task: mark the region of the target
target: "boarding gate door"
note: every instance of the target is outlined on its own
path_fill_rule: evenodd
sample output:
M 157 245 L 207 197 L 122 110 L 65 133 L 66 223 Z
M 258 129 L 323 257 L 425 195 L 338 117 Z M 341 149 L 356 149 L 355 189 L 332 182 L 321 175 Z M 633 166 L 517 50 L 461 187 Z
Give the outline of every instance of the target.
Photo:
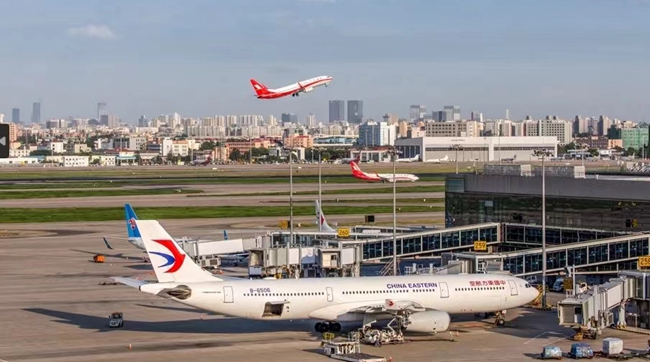
M 327 297 L 328 302 L 332 302 L 333 300 L 333 292 L 331 287 L 326 287 L 326 291 Z
M 449 292 L 448 287 L 446 282 L 441 282 L 440 285 L 441 298 L 449 298 Z
M 233 293 L 233 288 L 230 286 L 224 286 L 223 291 L 224 289 L 224 303 L 232 303 L 234 302 Z
M 511 296 L 516 296 L 518 295 L 518 291 L 517 288 L 515 281 L 510 280 L 509 283 L 510 288 Z

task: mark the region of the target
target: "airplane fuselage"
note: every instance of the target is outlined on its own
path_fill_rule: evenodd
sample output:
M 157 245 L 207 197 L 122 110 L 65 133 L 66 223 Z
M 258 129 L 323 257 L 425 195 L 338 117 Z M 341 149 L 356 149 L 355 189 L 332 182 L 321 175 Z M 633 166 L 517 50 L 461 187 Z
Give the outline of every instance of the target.
M 444 311 L 451 314 L 491 312 L 515 308 L 530 302 L 537 297 L 538 291 L 529 285 L 525 280 L 505 275 L 475 274 L 471 275 L 428 275 L 388 277 L 287 279 L 267 281 L 249 280 L 228 280 L 217 282 L 151 284 L 142 286 L 140 290 L 155 294 L 162 289 L 183 285 L 191 289 L 191 296 L 184 300 L 172 299 L 184 304 L 208 311 L 236 317 L 259 320 L 278 319 L 317 319 L 331 321 L 358 321 L 363 319 L 363 313 L 349 313 L 352 309 L 385 304 L 386 300 L 418 302 L 429 310 Z
M 297 96 L 301 93 L 307 93 L 312 91 L 316 88 L 322 86 L 327 86 L 331 82 L 333 78 L 328 76 L 321 76 L 305 80 L 286 86 L 280 88 L 272 89 L 267 89 L 267 92 L 263 94 L 257 94 L 257 98 L 262 99 L 274 99 L 283 97 L 291 95 L 293 96 Z

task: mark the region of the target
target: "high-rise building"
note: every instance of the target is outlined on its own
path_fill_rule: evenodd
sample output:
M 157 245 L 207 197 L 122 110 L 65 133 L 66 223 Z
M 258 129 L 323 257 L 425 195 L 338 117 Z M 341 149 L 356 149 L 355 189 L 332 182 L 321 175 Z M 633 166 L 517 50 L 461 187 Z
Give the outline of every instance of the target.
M 12 123 L 16 123 L 16 124 L 20 123 L 20 109 L 16 107 L 14 108 L 12 108 Z
M 150 124 L 148 119 L 143 115 L 139 118 L 138 123 L 138 127 L 149 127 Z
M 341 100 L 329 100 L 329 124 L 337 121 L 345 121 L 345 101 Z
M 31 122 L 35 124 L 40 124 L 41 116 L 41 103 L 39 102 L 34 102 L 33 101 Z
M 291 113 L 282 113 L 281 117 L 281 121 L 284 123 L 297 123 L 297 117 L 295 114 Z
M 305 124 L 308 128 L 315 128 L 316 126 L 316 119 L 314 114 L 310 113 L 307 117 L 306 115 Z
M 460 107 L 458 106 L 445 106 L 443 109 L 442 113 L 443 119 L 439 119 L 438 121 L 459 121 L 461 120 L 460 111 Z
M 361 124 L 363 117 L 363 100 L 348 100 L 347 105 L 348 110 L 347 111 L 347 121 L 352 124 Z
M 101 121 L 101 116 L 103 115 L 107 115 L 106 103 L 104 102 L 98 102 L 97 105 L 97 120 L 100 121 Z
M 410 108 L 410 120 L 412 121 L 418 119 L 425 118 L 426 112 L 426 105 L 411 105 Z
M 394 145 L 397 137 L 397 125 L 389 125 L 385 122 L 369 121 L 359 126 L 358 146 L 383 146 Z
M 4 123 L 4 116 L 5 118 L 4 114 L 0 113 L 0 123 Z
M 109 127 L 110 128 L 115 128 L 119 126 L 119 119 L 120 118 L 115 115 L 101 115 L 100 120 L 99 120 L 101 125 L 104 125 Z

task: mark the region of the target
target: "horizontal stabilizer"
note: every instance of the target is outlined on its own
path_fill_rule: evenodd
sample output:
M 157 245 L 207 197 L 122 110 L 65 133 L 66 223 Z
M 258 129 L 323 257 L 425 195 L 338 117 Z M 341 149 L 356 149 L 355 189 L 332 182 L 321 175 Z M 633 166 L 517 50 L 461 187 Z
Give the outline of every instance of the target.
M 117 282 L 134 288 L 138 289 L 143 285 L 148 284 L 148 283 L 144 281 L 131 278 L 123 277 L 112 277 L 110 278 Z

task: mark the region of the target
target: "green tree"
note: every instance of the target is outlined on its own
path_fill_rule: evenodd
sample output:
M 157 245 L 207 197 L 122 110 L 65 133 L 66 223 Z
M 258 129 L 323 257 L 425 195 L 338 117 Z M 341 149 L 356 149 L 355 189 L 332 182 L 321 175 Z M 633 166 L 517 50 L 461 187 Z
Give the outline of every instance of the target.
M 242 156 L 241 152 L 237 149 L 233 149 L 230 153 L 229 158 L 230 160 L 235 161 L 236 161 L 242 158 Z
M 208 150 L 212 150 L 217 146 L 215 142 L 208 141 L 201 143 L 199 150 L 203 151 Z
M 53 153 L 49 150 L 36 150 L 30 152 L 30 156 L 49 156 Z

